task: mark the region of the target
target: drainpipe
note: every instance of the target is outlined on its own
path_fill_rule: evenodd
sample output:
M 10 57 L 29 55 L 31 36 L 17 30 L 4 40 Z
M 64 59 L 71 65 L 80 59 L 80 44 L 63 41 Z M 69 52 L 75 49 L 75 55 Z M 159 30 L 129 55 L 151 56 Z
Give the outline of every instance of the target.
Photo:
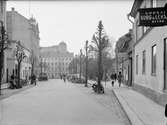
M 134 61 L 135 53 L 133 45 L 132 48 L 132 68 L 131 66 L 132 70 L 132 76 L 131 80 L 132 84 L 131 82 L 132 86 L 134 82 Z M 127 14 L 127 19 L 131 22 L 132 26 L 133 29 L 134 23 L 134 19 L 130 14 L 131 13 Z M 134 37 L 132 37 L 132 38 L 134 42 Z M 131 16 L 132 18 L 130 18 Z M 133 18 L 133 20 L 131 19 Z

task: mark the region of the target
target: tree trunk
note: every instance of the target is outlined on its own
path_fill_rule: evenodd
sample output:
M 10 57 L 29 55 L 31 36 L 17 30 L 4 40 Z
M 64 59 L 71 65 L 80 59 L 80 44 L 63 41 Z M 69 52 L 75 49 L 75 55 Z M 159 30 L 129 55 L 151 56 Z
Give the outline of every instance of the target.
M 31 77 L 30 75 L 31 80 L 31 84 L 33 84 L 32 75 L 33 77 L 34 69 L 34 64 L 32 64 L 31 73 Z
M 17 75 L 18 79 L 17 83 L 17 87 L 20 88 L 22 87 L 20 83 L 20 72 L 21 64 L 22 63 L 18 62 L 18 74 Z
M 85 87 L 89 86 L 88 85 L 88 60 L 87 49 L 86 52 L 86 75 L 85 73 L 86 76 Z
M 3 75 L 3 71 L 4 59 L 4 52 L 0 52 L 0 63 L 1 61 L 0 66 L 0 96 L 1 94 L 1 88 Z

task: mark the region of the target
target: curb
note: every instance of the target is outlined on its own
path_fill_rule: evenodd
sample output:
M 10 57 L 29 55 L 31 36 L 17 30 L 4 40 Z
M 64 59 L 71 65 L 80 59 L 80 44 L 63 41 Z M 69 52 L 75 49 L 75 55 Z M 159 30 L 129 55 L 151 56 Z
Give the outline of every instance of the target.
M 113 92 L 115 96 L 119 102 L 122 108 L 128 117 L 128 118 L 130 121 L 132 125 L 145 125 L 137 116 L 135 112 L 131 109 L 127 102 L 114 90 L 113 91 Z

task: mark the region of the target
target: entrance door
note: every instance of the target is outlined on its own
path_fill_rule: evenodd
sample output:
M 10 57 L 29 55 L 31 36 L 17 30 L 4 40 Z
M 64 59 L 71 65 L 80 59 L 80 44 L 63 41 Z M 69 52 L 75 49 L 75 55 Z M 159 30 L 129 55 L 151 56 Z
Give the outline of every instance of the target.
M 164 90 L 167 90 L 167 38 L 165 38 L 164 41 Z

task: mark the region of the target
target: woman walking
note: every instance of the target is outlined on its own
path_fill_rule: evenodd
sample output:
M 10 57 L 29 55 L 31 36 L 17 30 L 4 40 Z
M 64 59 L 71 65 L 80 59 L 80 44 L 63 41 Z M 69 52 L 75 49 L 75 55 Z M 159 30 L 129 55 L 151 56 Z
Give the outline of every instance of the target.
M 122 75 L 120 71 L 117 77 L 118 77 L 119 88 L 121 85 L 122 79 Z

